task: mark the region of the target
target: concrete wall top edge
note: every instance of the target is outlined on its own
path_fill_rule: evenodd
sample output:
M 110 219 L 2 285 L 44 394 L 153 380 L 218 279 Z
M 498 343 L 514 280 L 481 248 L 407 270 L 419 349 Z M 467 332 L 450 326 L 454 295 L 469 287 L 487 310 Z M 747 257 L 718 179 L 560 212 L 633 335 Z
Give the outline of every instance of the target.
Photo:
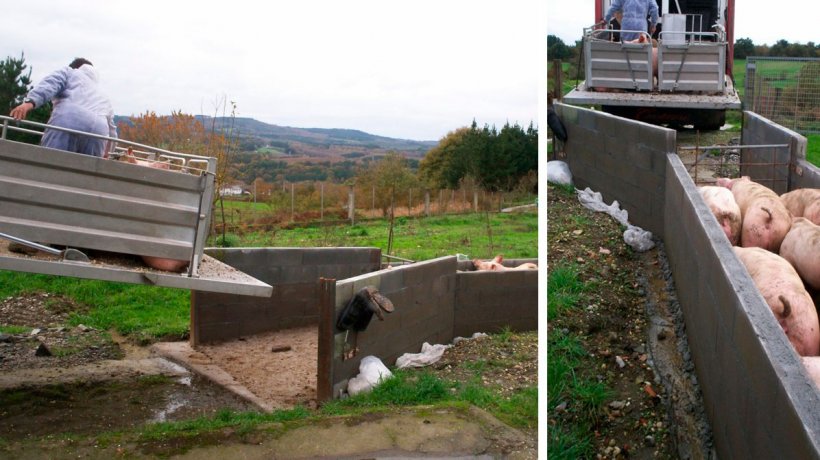
M 805 143 L 806 138 L 800 134 L 788 128 L 778 124 L 769 119 L 764 117 L 761 115 L 751 111 L 743 111 L 744 117 L 749 117 L 743 121 L 745 126 L 745 122 L 754 120 L 758 121 L 767 125 L 773 129 L 784 133 L 784 135 L 800 139 L 802 138 Z

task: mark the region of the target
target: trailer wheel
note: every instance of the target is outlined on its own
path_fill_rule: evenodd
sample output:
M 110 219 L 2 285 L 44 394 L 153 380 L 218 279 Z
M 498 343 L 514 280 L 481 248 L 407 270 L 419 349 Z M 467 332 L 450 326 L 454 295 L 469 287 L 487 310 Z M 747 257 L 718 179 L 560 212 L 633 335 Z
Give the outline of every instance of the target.
M 725 123 L 725 110 L 700 110 L 695 119 L 694 128 L 703 131 L 710 131 L 719 130 Z

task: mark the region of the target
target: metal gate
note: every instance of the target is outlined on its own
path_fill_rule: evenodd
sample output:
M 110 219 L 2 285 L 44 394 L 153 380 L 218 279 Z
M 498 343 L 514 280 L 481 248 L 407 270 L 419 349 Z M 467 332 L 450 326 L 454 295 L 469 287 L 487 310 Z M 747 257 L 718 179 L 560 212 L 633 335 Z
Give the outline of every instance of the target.
M 803 135 L 820 133 L 820 58 L 758 57 L 747 57 L 746 69 L 745 94 L 743 100 L 744 110 L 749 110 Z

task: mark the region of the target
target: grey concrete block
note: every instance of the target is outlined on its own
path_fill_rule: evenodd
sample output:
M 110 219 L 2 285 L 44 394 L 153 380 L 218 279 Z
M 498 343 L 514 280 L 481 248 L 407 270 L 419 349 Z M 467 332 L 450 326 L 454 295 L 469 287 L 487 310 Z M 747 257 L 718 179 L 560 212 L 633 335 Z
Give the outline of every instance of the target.
M 404 278 L 403 271 L 391 269 L 393 270 L 386 270 L 381 272 L 381 280 L 379 290 L 383 293 L 391 293 L 403 289 L 404 285 Z

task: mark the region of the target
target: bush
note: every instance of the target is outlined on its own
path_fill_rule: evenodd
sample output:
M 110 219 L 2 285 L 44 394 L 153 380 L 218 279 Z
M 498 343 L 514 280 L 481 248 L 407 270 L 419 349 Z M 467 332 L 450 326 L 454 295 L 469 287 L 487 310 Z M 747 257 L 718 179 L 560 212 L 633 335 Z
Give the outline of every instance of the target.
M 231 233 L 225 233 L 225 235 L 221 234 L 216 238 L 216 243 L 215 243 L 217 247 L 223 247 L 227 248 L 232 247 L 236 247 L 240 245 L 240 239 L 238 235 Z

